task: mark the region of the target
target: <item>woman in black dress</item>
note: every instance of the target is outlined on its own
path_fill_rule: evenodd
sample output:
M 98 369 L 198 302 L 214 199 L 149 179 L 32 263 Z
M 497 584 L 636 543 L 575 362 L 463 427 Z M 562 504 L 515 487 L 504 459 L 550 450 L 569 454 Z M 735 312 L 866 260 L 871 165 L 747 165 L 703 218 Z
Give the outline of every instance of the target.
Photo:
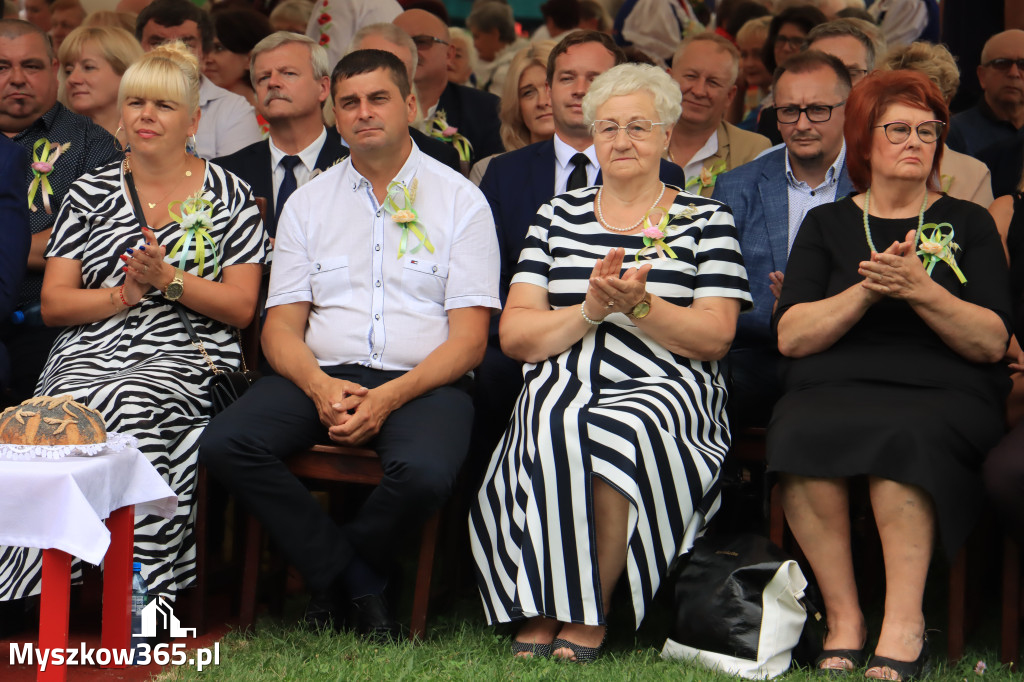
M 867 636 L 851 559 L 848 480 L 864 475 L 882 545 L 886 574 L 885 612 L 878 643 L 865 675 L 870 678 L 901 680 L 918 674 L 927 656 L 922 598 L 936 531 L 951 556 L 971 531 L 983 497 L 979 467 L 1003 431 L 1003 404 L 1010 383 L 998 362 L 1006 351 L 1011 316 L 1007 269 L 999 237 L 989 213 L 974 204 L 944 196 L 936 190 L 949 110 L 936 86 L 921 74 L 901 71 L 873 74 L 850 91 L 844 128 L 850 177 L 861 194 L 809 211 L 794 244 L 775 320 L 781 354 L 793 359 L 784 373 L 786 393 L 776 406 L 768 436 L 769 470 L 779 473 L 787 519 L 819 582 L 826 606 L 828 631 L 819 667 L 850 671 L 860 666 Z

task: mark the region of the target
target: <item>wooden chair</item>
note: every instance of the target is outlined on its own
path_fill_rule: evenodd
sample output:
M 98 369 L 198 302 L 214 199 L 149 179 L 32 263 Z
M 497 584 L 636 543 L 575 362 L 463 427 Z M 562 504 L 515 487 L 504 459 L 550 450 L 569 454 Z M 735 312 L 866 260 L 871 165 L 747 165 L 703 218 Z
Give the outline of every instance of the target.
M 370 449 L 327 445 L 317 445 L 307 451 L 293 455 L 286 462 L 290 471 L 299 478 L 316 482 L 352 483 L 376 486 L 382 480 L 383 474 L 379 457 Z M 410 628 L 410 639 L 423 638 L 425 634 L 434 558 L 437 541 L 440 511 L 427 520 L 422 530 Z M 240 620 L 243 627 L 251 626 L 255 618 L 260 558 L 262 546 L 262 529 L 254 517 L 250 516 L 247 528 L 241 596 Z

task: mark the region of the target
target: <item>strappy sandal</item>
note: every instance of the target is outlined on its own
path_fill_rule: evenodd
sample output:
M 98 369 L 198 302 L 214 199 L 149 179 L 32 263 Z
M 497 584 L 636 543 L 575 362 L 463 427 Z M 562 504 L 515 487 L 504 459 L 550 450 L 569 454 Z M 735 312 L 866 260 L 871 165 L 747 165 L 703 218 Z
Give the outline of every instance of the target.
M 523 653 L 530 654 L 534 657 L 549 658 L 553 652 L 552 644 L 548 644 L 530 643 L 513 640 L 512 645 L 513 654 L 517 656 Z
M 560 648 L 565 648 L 571 650 L 575 658 L 575 662 L 587 662 L 596 660 L 603 652 L 604 640 L 596 647 L 589 647 L 577 644 L 562 638 L 555 638 L 550 645 L 552 654 Z M 570 661 L 573 659 L 565 659 Z
M 924 635 L 921 651 L 916 661 L 909 662 L 873 655 L 867 664 L 865 675 L 873 669 L 890 669 L 898 675 L 896 682 L 908 682 L 926 674 L 929 661 L 928 642 L 927 635 Z M 887 678 L 867 678 L 871 679 L 889 679 Z
M 816 672 L 821 675 L 836 676 L 847 674 L 863 667 L 866 655 L 864 649 L 857 650 L 847 649 L 823 649 L 815 661 Z M 822 667 L 822 663 L 832 658 L 838 658 L 851 664 L 851 667 L 834 668 L 830 667 Z

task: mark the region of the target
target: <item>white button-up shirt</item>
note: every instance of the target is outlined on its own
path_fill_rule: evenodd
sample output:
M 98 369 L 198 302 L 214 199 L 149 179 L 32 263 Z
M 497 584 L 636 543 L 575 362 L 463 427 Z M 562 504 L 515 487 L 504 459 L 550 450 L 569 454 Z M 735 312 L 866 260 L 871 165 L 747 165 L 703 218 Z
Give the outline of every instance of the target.
M 569 178 L 575 167 L 571 159 L 578 153 L 576 149 L 572 147 L 555 134 L 553 139 L 556 162 L 555 171 L 555 181 L 554 196 L 566 192 Z M 587 186 L 595 186 L 597 176 L 600 171 L 600 167 L 593 144 L 582 152 L 590 159 L 586 167 L 587 177 Z
M 824 204 L 833 202 L 842 197 L 837 196 L 839 180 L 845 163 L 845 141 L 836 159 L 827 170 L 824 181 L 818 186 L 812 188 L 805 182 L 798 180 L 793 173 L 788 153 L 785 156 L 788 204 L 788 253 L 792 248 L 797 234 L 806 215 L 811 209 Z
M 262 139 L 262 135 L 256 117 L 256 112 L 246 99 L 214 84 L 207 77 L 202 77 L 199 92 L 200 119 L 195 137 L 195 150 L 198 156 L 204 159 L 212 159 L 231 154 Z
M 419 225 L 435 249 L 431 252 L 424 246 L 413 252 L 419 241 L 409 230 L 403 255 L 399 255 L 403 229 L 392 218 L 393 209 L 377 203 L 368 180 L 355 170 L 350 157 L 297 189 L 285 205 L 278 228 L 267 308 L 305 300 L 312 303 L 304 339 L 321 366 L 358 364 L 381 370 L 409 371 L 448 338 L 447 310 L 476 306 L 498 309 L 499 253 L 493 220 L 488 204 L 481 192 L 461 175 L 424 154 L 413 143 L 412 152 L 394 180 L 409 187 L 418 182 L 413 205 Z M 406 198 L 399 189 L 391 193 L 399 209 L 406 209 Z
M 323 128 L 320 135 L 308 146 L 297 154 L 301 162 L 294 167 L 293 172 L 296 179 L 297 187 L 304 185 L 309 181 L 316 167 L 316 162 L 327 138 L 327 129 Z M 268 140 L 271 159 L 273 197 L 274 207 L 276 211 L 276 199 L 285 176 L 286 171 L 281 162 L 287 154 L 275 145 L 272 136 Z

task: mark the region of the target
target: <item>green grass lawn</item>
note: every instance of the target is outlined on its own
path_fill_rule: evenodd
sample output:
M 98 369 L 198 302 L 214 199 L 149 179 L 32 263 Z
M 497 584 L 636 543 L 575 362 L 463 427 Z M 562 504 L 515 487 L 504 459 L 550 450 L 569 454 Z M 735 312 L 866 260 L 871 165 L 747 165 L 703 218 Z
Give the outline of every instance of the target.
M 497 631 L 485 625 L 478 603 L 466 597 L 431 616 L 427 641 L 417 644 L 403 643 L 384 645 L 369 644 L 348 633 L 320 635 L 293 626 L 302 604 L 290 604 L 283 619 L 264 617 L 254 633 L 231 632 L 221 643 L 220 665 L 197 673 L 192 667 L 168 668 L 157 679 L 161 682 L 200 680 L 255 682 L 266 680 L 322 681 L 433 680 L 658 680 L 714 682 L 738 679 L 691 664 L 660 660 L 659 653 L 666 629 L 659 624 L 646 625 L 637 633 L 632 632 L 629 623 L 613 622 L 607 654 L 596 662 L 584 665 L 551 660 L 522 660 L 511 657 L 506 630 Z M 935 666 L 928 680 L 980 682 L 987 680 L 1019 680 L 1021 676 L 998 664 L 996 651 L 972 647 L 958 665 L 951 667 L 944 660 L 945 637 L 938 633 L 932 635 Z M 823 680 L 811 671 L 796 669 L 779 678 L 785 680 Z M 987 621 L 973 640 L 995 644 L 992 623 Z M 983 677 L 976 675 L 973 667 L 981 659 L 989 665 Z

